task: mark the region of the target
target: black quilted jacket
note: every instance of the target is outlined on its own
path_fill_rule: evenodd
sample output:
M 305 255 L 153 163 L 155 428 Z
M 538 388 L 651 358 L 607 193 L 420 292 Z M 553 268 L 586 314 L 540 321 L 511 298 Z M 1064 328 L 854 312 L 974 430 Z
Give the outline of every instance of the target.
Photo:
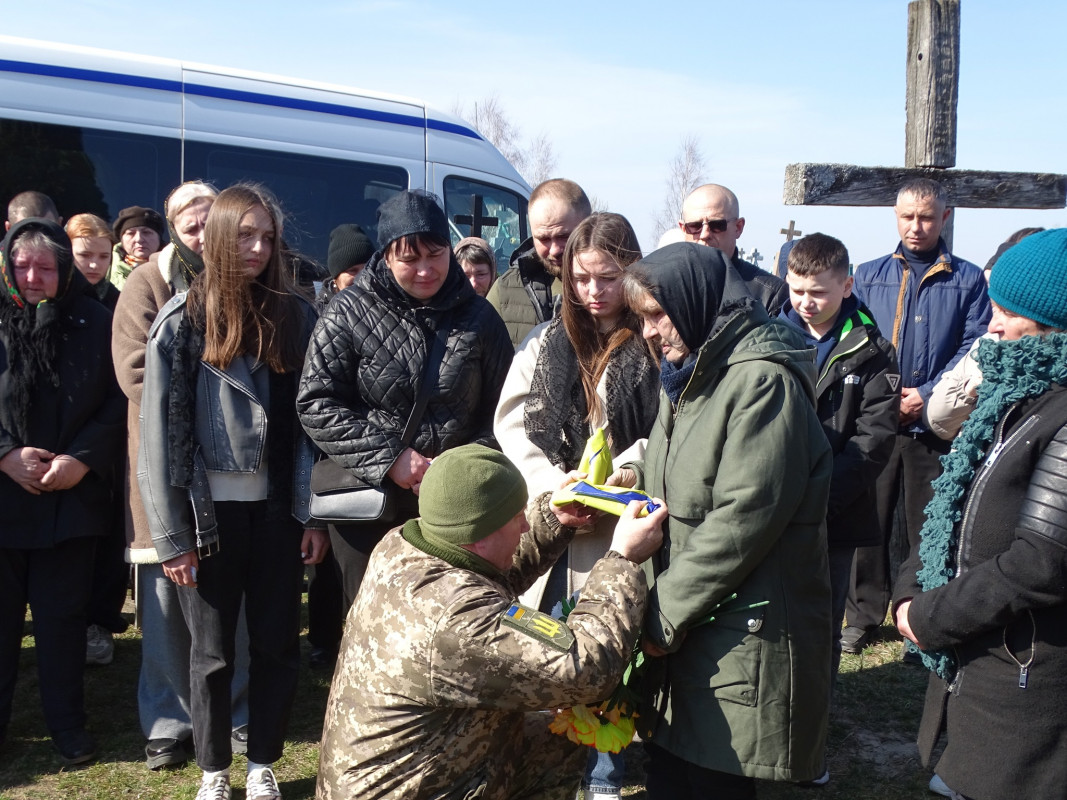
M 400 438 L 412 408 L 436 325 L 447 315 L 450 334 L 439 377 L 411 446 L 428 459 L 459 445 L 475 442 L 497 447 L 492 431 L 493 414 L 514 352 L 505 325 L 489 303 L 476 295 L 454 258 L 443 287 L 423 305 L 401 289 L 377 253 L 351 287 L 335 296 L 313 330 L 296 401 L 302 425 L 317 446 L 341 465 L 369 483 L 380 486 L 402 449 Z

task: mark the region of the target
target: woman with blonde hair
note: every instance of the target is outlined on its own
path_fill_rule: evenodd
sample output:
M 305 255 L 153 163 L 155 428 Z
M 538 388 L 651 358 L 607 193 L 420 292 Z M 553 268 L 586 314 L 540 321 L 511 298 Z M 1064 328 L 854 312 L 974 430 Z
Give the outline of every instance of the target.
M 154 322 L 146 351 L 138 477 L 153 541 L 165 575 L 179 587 L 178 599 L 191 635 L 190 674 L 193 733 L 197 761 L 204 773 L 197 800 L 225 800 L 230 796 L 231 732 L 231 687 L 239 611 L 244 603 L 250 645 L 247 797 L 251 800 L 274 800 L 281 797 L 272 766 L 282 753 L 288 717 L 295 697 L 299 659 L 300 598 L 304 565 L 320 562 L 329 544 L 325 532 L 309 522 L 310 472 L 315 452 L 296 419 L 295 402 L 298 377 L 315 317 L 313 306 L 297 294 L 281 257 L 282 216 L 276 200 L 261 185 L 239 184 L 219 193 L 204 231 L 204 271 L 194 279 L 187 294 L 175 297 Z

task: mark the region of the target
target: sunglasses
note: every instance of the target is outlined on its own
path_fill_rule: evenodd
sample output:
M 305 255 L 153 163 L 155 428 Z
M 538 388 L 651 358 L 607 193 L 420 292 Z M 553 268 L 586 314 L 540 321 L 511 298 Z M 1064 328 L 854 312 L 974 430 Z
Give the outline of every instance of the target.
M 735 219 L 707 219 L 690 222 L 682 222 L 683 229 L 687 234 L 695 236 L 700 234 L 705 224 L 712 233 L 722 233 L 726 231 L 728 226 Z

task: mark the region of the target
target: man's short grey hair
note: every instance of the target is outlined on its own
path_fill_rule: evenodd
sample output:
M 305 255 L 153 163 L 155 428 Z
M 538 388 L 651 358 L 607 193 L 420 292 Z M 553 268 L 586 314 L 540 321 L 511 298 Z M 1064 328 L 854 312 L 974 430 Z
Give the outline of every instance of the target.
M 9 223 L 13 225 L 21 220 L 31 217 L 47 218 L 57 222 L 60 218 L 57 209 L 52 199 L 47 195 L 38 191 L 25 191 L 18 194 L 9 202 L 7 211 Z
M 898 191 L 897 202 L 906 194 L 923 200 L 932 199 L 938 202 L 943 206 L 948 207 L 948 198 L 947 193 L 942 185 L 933 179 L 922 177 L 910 179 L 903 184 Z

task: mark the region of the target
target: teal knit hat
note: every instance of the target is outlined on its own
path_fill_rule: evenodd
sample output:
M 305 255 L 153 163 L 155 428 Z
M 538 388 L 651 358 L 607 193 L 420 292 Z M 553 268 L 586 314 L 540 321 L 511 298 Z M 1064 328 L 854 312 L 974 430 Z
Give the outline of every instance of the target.
M 454 545 L 472 544 L 485 538 L 506 524 L 525 508 L 528 496 L 525 482 L 520 472 L 502 453 L 479 444 L 468 444 L 447 451 L 435 459 L 424 475 L 419 494 L 420 527 L 425 537 L 432 542 L 436 539 Z
M 996 263 L 990 274 L 989 296 L 1001 308 L 1044 325 L 1059 329 L 1067 329 L 1067 227 L 1032 234 L 1007 250 Z

